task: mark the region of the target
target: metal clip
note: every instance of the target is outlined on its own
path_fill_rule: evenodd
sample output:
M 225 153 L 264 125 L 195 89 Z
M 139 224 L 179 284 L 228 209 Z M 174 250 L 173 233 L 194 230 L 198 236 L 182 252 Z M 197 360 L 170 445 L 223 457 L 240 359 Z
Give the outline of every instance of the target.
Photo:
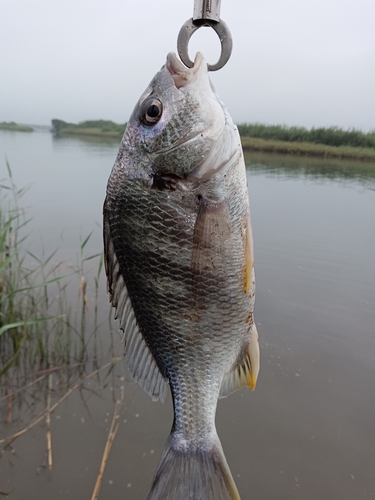
M 197 25 L 201 25 L 205 20 L 208 20 L 216 23 L 220 22 L 220 14 L 221 0 L 195 0 L 194 7 L 193 18 L 193 23 Z
M 220 12 L 221 0 L 195 0 L 193 18 L 189 19 L 182 27 L 179 33 L 177 43 L 177 47 L 180 58 L 185 65 L 190 68 L 195 65 L 191 60 L 188 53 L 188 47 L 189 41 L 194 32 L 203 26 L 211 27 L 218 34 L 221 44 L 221 53 L 218 61 L 212 65 L 207 63 L 208 71 L 214 71 L 219 70 L 226 64 L 230 57 L 233 45 L 231 34 L 228 27 L 224 21 L 220 19 Z

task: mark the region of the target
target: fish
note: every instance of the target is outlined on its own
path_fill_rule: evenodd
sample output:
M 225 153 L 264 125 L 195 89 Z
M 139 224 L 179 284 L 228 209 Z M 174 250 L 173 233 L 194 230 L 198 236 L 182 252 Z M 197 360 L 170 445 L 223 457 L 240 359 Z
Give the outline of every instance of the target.
M 238 130 L 211 83 L 204 56 L 198 51 L 192 68 L 185 67 L 173 52 L 168 54 L 166 62 L 139 99 L 127 124 L 108 183 L 103 211 L 104 252 L 109 296 L 125 340 L 125 363 L 131 377 L 156 401 L 164 401 L 169 386 L 173 402 L 174 414 L 173 426 L 160 459 L 147 500 L 231 500 L 240 498 L 214 425 L 218 399 L 242 387 L 255 388 L 260 365 L 258 334 L 254 319 L 255 284 L 253 242 L 245 164 Z

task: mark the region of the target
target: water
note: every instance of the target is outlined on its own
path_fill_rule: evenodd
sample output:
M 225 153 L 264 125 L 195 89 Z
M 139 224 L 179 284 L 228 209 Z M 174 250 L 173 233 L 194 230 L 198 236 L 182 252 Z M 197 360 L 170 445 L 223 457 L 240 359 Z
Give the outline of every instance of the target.
M 256 154 L 246 155 L 255 245 L 257 292 L 255 314 L 261 344 L 261 369 L 256 392 L 242 390 L 219 402 L 217 425 L 227 459 L 243 500 L 323 500 L 370 499 L 375 497 L 375 401 L 374 396 L 375 354 L 375 165 Z M 58 406 L 51 416 L 53 465 L 51 473 L 46 468 L 46 428 L 44 419 L 3 450 L 0 462 L 0 490 L 14 500 L 37 500 L 91 498 L 113 415 L 115 399 L 124 391 L 124 402 L 118 421 L 120 425 L 110 452 L 101 487 L 99 498 L 141 499 L 146 497 L 159 457 L 172 423 L 172 410 L 170 398 L 164 405 L 156 404 L 125 376 L 119 362 L 108 375 L 108 368 L 87 380 Z M 101 213 L 107 179 L 116 156 L 118 144 L 86 141 L 73 138 L 55 139 L 46 131 L 27 134 L 0 132 L 0 154 L 6 152 L 17 186 L 32 185 L 22 202 L 32 216 L 29 245 L 35 251 L 43 247 L 46 254 L 58 248 L 56 259 L 75 260 L 79 243 L 93 230 L 86 252 L 101 252 Z M 5 424 L 6 401 L 2 401 L 0 437 L 8 436 L 25 427 L 46 406 L 46 396 L 31 388 L 14 412 L 13 422 Z M 114 356 L 121 356 L 121 339 L 115 333 L 110 353 L 107 320 L 109 309 L 102 277 L 99 307 L 102 341 L 102 364 Z M 53 403 L 66 392 L 63 374 L 54 374 Z M 88 375 L 93 368 L 85 367 L 72 383 Z M 0 161 L 0 179 L 6 176 L 5 161 Z

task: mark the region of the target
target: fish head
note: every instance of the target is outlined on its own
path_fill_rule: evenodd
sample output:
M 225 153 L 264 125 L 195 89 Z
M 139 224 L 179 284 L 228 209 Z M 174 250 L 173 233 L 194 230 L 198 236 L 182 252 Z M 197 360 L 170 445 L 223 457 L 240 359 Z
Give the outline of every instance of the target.
M 220 137 L 228 120 L 225 108 L 216 96 L 208 75 L 207 65 L 202 54 L 198 52 L 193 67 L 189 69 L 182 64 L 174 53 L 168 54 L 166 63 L 156 75 L 139 100 L 131 116 L 123 139 L 138 158 L 137 167 L 150 177 L 156 173 L 171 174 L 183 178 L 198 172 L 200 166 L 207 160 Z

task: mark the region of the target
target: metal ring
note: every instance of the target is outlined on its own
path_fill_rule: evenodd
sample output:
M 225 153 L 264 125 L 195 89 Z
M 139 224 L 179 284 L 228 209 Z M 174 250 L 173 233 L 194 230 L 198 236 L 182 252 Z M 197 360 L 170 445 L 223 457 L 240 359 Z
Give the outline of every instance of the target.
M 221 43 L 221 54 L 219 60 L 213 65 L 207 63 L 208 71 L 215 71 L 221 69 L 229 60 L 232 50 L 233 44 L 231 34 L 228 27 L 225 22 L 220 19 L 220 23 L 205 21 L 198 25 L 193 23 L 193 19 L 191 18 L 183 25 L 179 33 L 177 41 L 177 47 L 179 55 L 182 61 L 187 67 L 191 68 L 195 65 L 191 60 L 188 53 L 188 47 L 189 41 L 194 32 L 203 26 L 208 26 L 214 29 L 218 35 Z

